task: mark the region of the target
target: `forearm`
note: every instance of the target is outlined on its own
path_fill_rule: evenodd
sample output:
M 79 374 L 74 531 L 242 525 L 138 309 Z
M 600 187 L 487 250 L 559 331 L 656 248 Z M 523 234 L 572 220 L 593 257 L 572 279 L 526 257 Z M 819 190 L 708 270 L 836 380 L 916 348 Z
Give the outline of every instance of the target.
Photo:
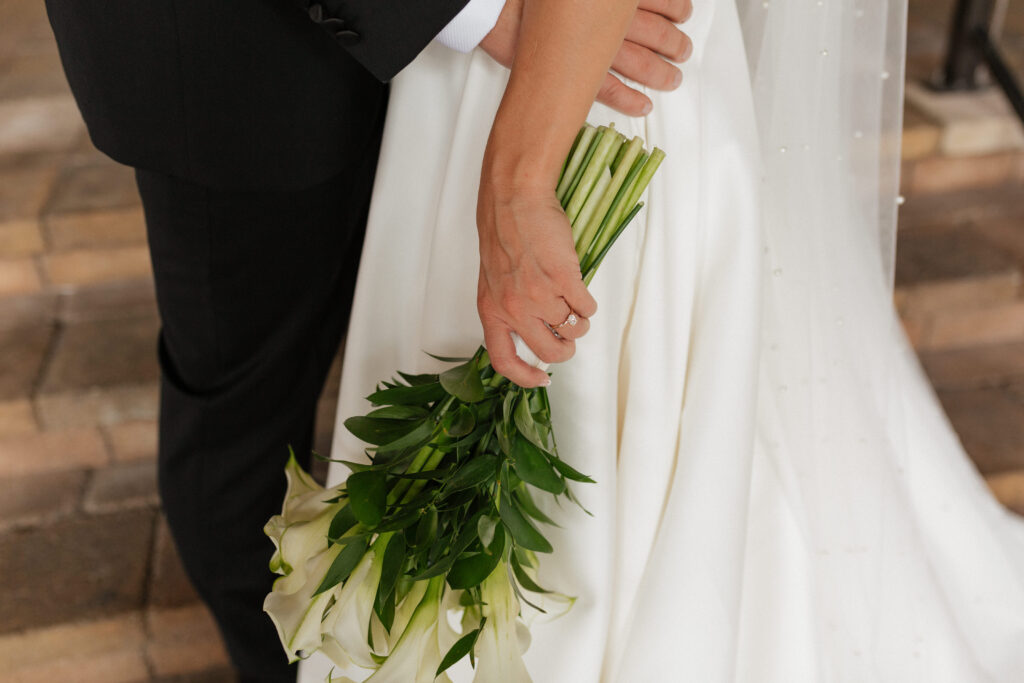
M 639 0 L 524 0 L 519 44 L 506 91 L 496 116 L 484 162 L 490 177 L 510 191 L 527 193 L 553 191 L 561 165 L 593 101 L 622 42 Z

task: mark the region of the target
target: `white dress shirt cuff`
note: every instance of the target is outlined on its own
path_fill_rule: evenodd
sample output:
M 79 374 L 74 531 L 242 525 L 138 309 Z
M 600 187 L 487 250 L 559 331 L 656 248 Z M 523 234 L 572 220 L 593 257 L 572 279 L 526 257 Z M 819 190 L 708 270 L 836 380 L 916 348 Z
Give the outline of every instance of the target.
M 468 4 L 447 24 L 435 38 L 446 47 L 465 53 L 472 51 L 493 28 L 504 6 L 505 0 L 469 0 Z

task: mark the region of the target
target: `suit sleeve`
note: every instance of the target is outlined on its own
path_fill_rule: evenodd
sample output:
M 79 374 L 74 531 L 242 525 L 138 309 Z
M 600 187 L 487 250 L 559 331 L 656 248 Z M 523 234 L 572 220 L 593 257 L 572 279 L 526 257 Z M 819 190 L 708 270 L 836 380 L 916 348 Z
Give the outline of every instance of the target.
M 331 34 L 340 45 L 380 81 L 388 81 L 417 56 L 467 4 L 468 0 L 302 0 L 310 18 Z

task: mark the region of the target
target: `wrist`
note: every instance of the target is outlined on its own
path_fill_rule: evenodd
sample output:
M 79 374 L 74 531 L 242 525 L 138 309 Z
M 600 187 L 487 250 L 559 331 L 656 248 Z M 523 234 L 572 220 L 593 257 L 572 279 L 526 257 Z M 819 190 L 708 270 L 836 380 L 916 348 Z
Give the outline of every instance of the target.
M 560 134 L 559 130 L 546 121 L 539 125 L 530 125 L 527 115 L 522 117 L 505 111 L 499 111 L 490 134 L 483 159 L 482 180 L 500 196 L 515 195 L 526 197 L 542 197 L 554 194 L 562 164 L 574 137 Z

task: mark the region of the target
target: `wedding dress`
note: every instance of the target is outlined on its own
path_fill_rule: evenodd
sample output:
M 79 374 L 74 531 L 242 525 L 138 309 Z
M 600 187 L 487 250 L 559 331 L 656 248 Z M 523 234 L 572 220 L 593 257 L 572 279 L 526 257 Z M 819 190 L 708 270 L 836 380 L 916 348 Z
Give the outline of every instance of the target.
M 534 622 L 526 663 L 536 683 L 813 683 L 1024 682 L 1024 524 L 995 501 L 960 446 L 903 337 L 891 305 L 891 251 L 898 142 L 903 20 L 900 3 L 781 3 L 698 0 L 686 28 L 696 46 L 678 91 L 652 94 L 654 113 L 634 120 L 595 104 L 589 119 L 663 148 L 668 157 L 649 189 L 646 206 L 610 254 L 590 288 L 601 307 L 572 361 L 553 368 L 553 418 L 563 459 L 598 480 L 574 489 L 592 517 L 571 506 L 545 508 L 562 526 L 546 530 L 556 552 L 541 557 L 540 583 L 578 598 L 572 610 L 555 620 Z M 364 446 L 344 430 L 342 419 L 368 411 L 364 397 L 394 371 L 435 371 L 442 365 L 425 354 L 470 355 L 483 338 L 475 307 L 478 260 L 474 217 L 481 156 L 507 73 L 480 51 L 464 55 L 433 45 L 394 80 L 345 357 L 333 457 L 358 458 Z M 322 681 L 331 666 L 318 654 L 301 665 L 302 682 Z M 470 681 L 473 674 L 465 661 L 451 671 L 453 681 Z M 338 483 L 346 471 L 332 466 L 329 483 Z M 335 672 L 363 680 L 358 669 Z

